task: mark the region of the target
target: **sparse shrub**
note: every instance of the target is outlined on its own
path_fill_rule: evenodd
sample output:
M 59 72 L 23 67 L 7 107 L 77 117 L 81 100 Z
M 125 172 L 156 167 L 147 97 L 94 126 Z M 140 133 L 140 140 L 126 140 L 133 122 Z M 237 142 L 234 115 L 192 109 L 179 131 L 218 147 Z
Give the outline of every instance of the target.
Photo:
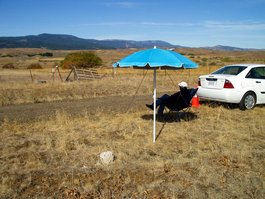
M 34 63 L 30 64 L 27 68 L 28 69 L 42 69 L 42 66 L 38 63 Z
M 52 57 L 53 55 L 53 53 L 47 52 L 43 53 L 39 54 L 39 55 L 47 57 Z
M 8 54 L 5 54 L 1 55 L 1 57 L 13 57 L 13 55 Z
M 196 63 L 200 64 L 198 65 L 201 66 L 207 66 L 206 62 L 197 61 Z
M 207 58 L 202 58 L 202 61 L 205 62 L 207 61 Z
M 15 69 L 15 65 L 14 67 L 13 63 L 9 63 L 2 66 L 4 67 L 1 68 L 6 69 Z
M 42 56 L 48 57 L 52 57 L 53 55 L 53 53 L 47 52 L 43 53 L 35 54 L 27 54 L 28 57 L 31 57 L 39 55 Z
M 74 66 L 75 66 L 78 68 L 94 68 L 99 66 L 102 65 L 102 59 L 98 56 L 92 52 L 79 52 L 75 53 L 72 53 L 67 55 L 63 61 L 61 63 L 62 68 L 67 69 L 65 68 L 70 68 Z
M 228 57 L 224 57 L 220 60 L 223 62 L 230 62 L 232 60 Z
M 211 66 L 218 65 L 215 63 L 217 62 L 212 62 L 208 64 Z

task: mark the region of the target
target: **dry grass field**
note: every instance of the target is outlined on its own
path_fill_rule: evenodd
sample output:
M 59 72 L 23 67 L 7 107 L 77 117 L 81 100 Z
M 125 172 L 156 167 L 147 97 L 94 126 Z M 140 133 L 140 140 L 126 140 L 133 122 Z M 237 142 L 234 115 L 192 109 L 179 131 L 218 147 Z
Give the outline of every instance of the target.
M 127 102 L 128 109 L 124 112 L 120 103 L 112 103 L 116 111 L 107 111 L 105 105 L 89 109 L 85 108 L 77 114 L 73 114 L 65 109 L 58 109 L 55 114 L 43 119 L 37 119 L 28 121 L 4 119 L 0 123 L 0 198 L 151 198 L 255 198 L 259 199 L 265 197 L 265 133 L 264 121 L 265 115 L 265 106 L 258 106 L 252 111 L 241 111 L 237 108 L 231 109 L 224 105 L 211 103 L 202 103 L 199 108 L 191 108 L 189 112 L 180 114 L 175 113 L 166 115 L 166 119 L 157 121 L 157 131 L 158 137 L 156 143 L 152 143 L 152 112 L 144 108 L 145 105 L 129 100 Z M 10 55 L 14 57 L 0 57 L 0 64 L 13 63 L 17 69 L 9 70 L 0 68 L 0 115 L 5 107 L 12 107 L 28 104 L 32 112 L 39 105 L 46 106 L 55 101 L 71 101 L 73 105 L 87 99 L 106 99 L 107 104 L 113 102 L 113 98 L 119 96 L 128 96 L 128 99 L 134 99 L 133 96 L 150 96 L 150 103 L 152 92 L 152 72 L 148 71 L 144 79 L 145 70 L 119 69 L 113 71 L 110 64 L 133 51 L 100 50 L 96 51 L 103 59 L 104 65 L 98 72 L 107 75 L 101 79 L 90 81 L 61 82 L 57 75 L 54 82 L 51 78 L 51 67 L 66 55 L 67 51 L 56 51 L 52 61 L 43 63 L 36 57 L 26 57 L 26 53 L 39 52 L 44 52 L 44 49 L 1 49 L 0 54 Z M 187 81 L 190 86 L 196 86 L 198 75 L 206 73 L 227 63 L 250 62 L 265 63 L 265 52 L 220 52 L 191 49 L 179 49 L 182 53 L 201 64 L 199 69 L 179 71 L 159 71 L 158 76 L 157 88 L 159 93 L 173 93 L 177 88 L 177 83 L 182 80 Z M 46 83 L 32 82 L 30 74 L 26 67 L 28 63 L 32 64 L 33 60 L 44 65 L 42 70 L 32 70 L 34 80 L 46 80 Z M 114 161 L 108 165 L 101 164 L 99 154 L 104 151 L 112 151 L 115 157 Z M 70 71 L 61 70 L 64 80 Z

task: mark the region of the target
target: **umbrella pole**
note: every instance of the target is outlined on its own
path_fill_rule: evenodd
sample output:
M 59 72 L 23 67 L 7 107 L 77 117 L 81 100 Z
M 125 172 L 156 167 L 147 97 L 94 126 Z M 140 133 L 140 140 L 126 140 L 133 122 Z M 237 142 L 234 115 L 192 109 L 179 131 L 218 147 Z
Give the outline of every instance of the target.
M 154 88 L 153 103 L 154 106 L 153 111 L 153 143 L 155 143 L 156 137 L 156 68 L 154 68 L 154 81 L 153 79 L 154 84 Z

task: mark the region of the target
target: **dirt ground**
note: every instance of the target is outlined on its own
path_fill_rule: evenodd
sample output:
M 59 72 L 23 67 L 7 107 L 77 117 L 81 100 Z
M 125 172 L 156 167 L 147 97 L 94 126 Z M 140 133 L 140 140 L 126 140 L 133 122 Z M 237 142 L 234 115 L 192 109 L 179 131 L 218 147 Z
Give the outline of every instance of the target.
M 0 112 L 0 121 L 6 120 L 11 121 L 27 122 L 31 120 L 35 120 L 46 119 L 50 117 L 55 115 L 56 111 L 64 111 L 69 114 L 74 116 L 85 112 L 88 114 L 92 114 L 97 112 L 99 110 L 109 112 L 113 112 L 124 113 L 133 109 L 141 109 L 145 108 L 145 103 L 151 103 L 152 99 L 152 96 L 110 96 L 106 97 L 102 97 L 78 100 L 67 101 L 49 102 L 30 104 L 10 105 L 1 107 Z

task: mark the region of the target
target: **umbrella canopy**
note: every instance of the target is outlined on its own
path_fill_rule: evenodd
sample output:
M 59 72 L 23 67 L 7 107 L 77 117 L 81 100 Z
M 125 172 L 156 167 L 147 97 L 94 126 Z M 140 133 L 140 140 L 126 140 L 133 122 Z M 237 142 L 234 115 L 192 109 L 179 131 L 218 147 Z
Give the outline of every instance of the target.
M 114 64 L 112 65 L 115 67 L 140 67 L 144 68 L 147 67 L 151 68 L 158 67 L 162 67 L 183 68 L 196 68 L 199 66 L 198 65 L 184 56 L 176 52 L 169 50 L 165 50 L 157 48 L 153 48 L 153 49 L 142 50 L 134 53 L 122 59 Z
M 128 56 L 113 64 L 113 67 L 137 67 L 145 69 L 154 69 L 154 93 L 153 97 L 154 103 L 153 101 L 154 106 L 153 111 L 154 109 L 153 116 L 153 142 L 155 142 L 156 138 L 156 83 L 156 69 L 157 67 L 166 68 L 176 69 L 183 68 L 196 68 L 199 66 L 198 65 L 184 56 L 180 54 L 170 50 L 165 50 L 154 47 L 153 49 L 142 50 L 134 53 Z

